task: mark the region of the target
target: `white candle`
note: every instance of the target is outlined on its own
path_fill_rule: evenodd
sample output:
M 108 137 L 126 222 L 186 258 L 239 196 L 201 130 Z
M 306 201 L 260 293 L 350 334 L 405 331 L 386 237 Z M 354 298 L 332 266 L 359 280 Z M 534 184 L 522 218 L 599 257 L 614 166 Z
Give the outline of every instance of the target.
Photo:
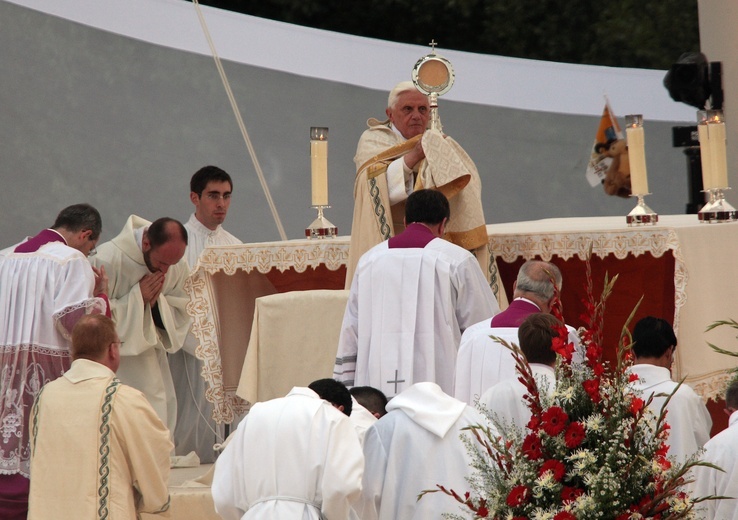
M 631 184 L 631 190 L 634 195 L 645 195 L 649 193 L 648 186 L 645 156 L 645 141 L 644 130 L 642 126 L 627 126 L 626 132 L 630 166 Z
M 312 203 L 313 206 L 328 206 L 328 201 L 327 157 L 328 154 L 327 128 L 311 128 L 311 140 L 310 144 L 311 158 Z M 322 130 L 325 132 L 316 132 L 316 130 Z
M 710 154 L 711 170 L 710 178 L 711 184 L 710 188 L 728 188 L 726 149 L 726 131 L 724 122 L 709 122 L 708 125 Z
M 712 171 L 711 154 L 708 127 L 707 123 L 700 123 L 698 126 L 698 132 L 699 138 L 702 173 L 703 189 L 708 190 L 714 187 L 713 184 L 711 175 Z

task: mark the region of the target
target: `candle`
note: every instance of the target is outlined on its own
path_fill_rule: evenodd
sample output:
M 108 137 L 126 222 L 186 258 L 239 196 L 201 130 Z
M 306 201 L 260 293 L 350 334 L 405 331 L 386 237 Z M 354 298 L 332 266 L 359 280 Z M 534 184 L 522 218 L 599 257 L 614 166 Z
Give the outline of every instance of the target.
M 328 190 L 327 167 L 328 144 L 327 140 L 328 132 L 328 128 L 318 127 L 311 127 L 311 140 L 310 144 L 311 162 L 312 202 L 312 206 L 328 206 Z
M 712 170 L 711 153 L 708 128 L 705 111 L 697 111 L 698 127 L 698 133 L 700 146 L 700 150 L 702 173 L 703 189 L 706 190 L 713 188 L 712 178 L 711 177 Z
M 709 137 L 709 143 L 711 171 L 710 177 L 711 185 L 708 187 L 714 189 L 728 188 L 726 149 L 726 130 L 721 111 L 708 111 L 708 118 L 707 125 Z
M 648 186 L 645 156 L 645 138 L 641 115 L 631 115 L 626 117 L 626 134 L 628 147 L 631 181 L 631 190 L 634 195 L 645 195 L 649 193 Z

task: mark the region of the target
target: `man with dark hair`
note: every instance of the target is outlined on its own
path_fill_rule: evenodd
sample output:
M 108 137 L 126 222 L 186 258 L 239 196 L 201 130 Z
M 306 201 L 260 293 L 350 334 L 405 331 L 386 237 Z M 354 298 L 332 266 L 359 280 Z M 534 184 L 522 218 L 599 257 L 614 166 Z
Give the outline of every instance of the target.
M 499 311 L 497 302 L 473 255 L 466 250 L 443 239 L 449 216 L 448 200 L 441 192 L 433 190 L 416 190 L 408 197 L 406 205 L 406 231 L 375 246 L 361 258 L 354 276 L 340 334 L 334 377 L 349 386 L 374 386 L 390 397 L 416 382 L 429 381 L 438 383 L 445 392 L 452 393 L 457 349 L 461 335 L 468 326 Z
M 528 316 L 522 323 L 518 329 L 519 346 L 529 365 L 541 395 L 549 394 L 554 390 L 556 381 L 554 368 L 556 363 L 556 354 L 551 348 L 553 340 L 557 335 L 555 328 L 559 323 L 557 319 L 549 314 L 535 313 Z M 516 378 L 511 378 L 499 382 L 483 393 L 479 400 L 479 404 L 483 406 L 490 412 L 497 425 L 508 424 L 514 424 L 522 429 L 530 421 L 531 413 L 524 398 L 528 391 L 527 387 Z
M 141 392 L 120 383 L 114 376 L 119 363 L 121 343 L 112 320 L 103 315 L 90 315 L 80 319 L 72 333 L 72 366 L 63 376 L 46 385 L 39 394 L 31 414 L 31 481 L 28 520 L 95 518 L 149 518 L 159 514 L 168 517 L 169 499 L 168 489 L 170 441 L 169 433 Z
M 204 363 L 194 355 L 199 342 L 190 330 L 181 349 L 168 357 L 177 401 L 177 422 L 174 435 L 176 455 L 185 455 L 194 450 L 202 463 L 212 463 L 215 459 L 214 443 L 223 441 L 224 427 L 212 419 L 213 405 L 204 397 L 208 386 L 202 375 Z M 215 246 L 241 244 L 240 240 L 225 230 L 222 225 L 229 209 L 233 187 L 230 174 L 215 166 L 205 166 L 197 171 L 190 180 L 190 199 L 196 209 L 185 224 L 189 238 L 185 256 L 191 271 L 196 267 L 198 259 L 206 247 Z
M 308 388 L 294 387 L 286 397 L 255 404 L 241 422 L 215 465 L 212 493 L 216 511 L 225 520 L 239 520 L 243 518 L 315 519 L 342 520 L 349 518 L 351 505 L 359 498 L 364 461 L 358 438 L 348 417 L 351 407 L 350 395 L 344 385 L 330 378 L 311 383 Z
M 27 414 L 41 386 L 61 376 L 70 367 L 69 340 L 73 326 L 79 318 L 89 313 L 110 313 L 106 296 L 108 279 L 104 269 L 97 270 L 91 267 L 87 256 L 93 254 L 102 226 L 99 212 L 88 204 L 78 204 L 62 209 L 53 226 L 15 246 L 4 250 L 0 258 L 0 428 L 3 433 L 0 437 L 0 519 L 26 518 L 30 457 L 28 421 Z
M 327 378 L 314 381 L 307 386 L 316 393 L 323 399 L 330 402 L 331 404 L 346 415 L 350 416 L 352 412 L 352 403 L 351 394 L 344 384 L 330 378 Z
M 668 454 L 676 457 L 678 462 L 682 463 L 695 453 L 709 440 L 712 423 L 711 417 L 701 397 L 695 393 L 693 389 L 683 383 L 680 386 L 672 380 L 670 370 L 677 345 L 677 339 L 672 327 L 666 320 L 650 316 L 642 319 L 635 325 L 632 335 L 634 359 L 630 372 L 638 376 L 638 380 L 632 383 L 633 388 L 641 393 L 644 401 L 653 395 L 650 408 L 654 415 L 658 416 L 665 405 L 668 413 L 666 420 L 671 427 L 667 443 L 669 447 Z M 666 401 L 670 394 L 671 398 L 667 406 Z
M 388 402 L 387 398 L 381 390 L 368 386 L 358 386 L 350 389 L 350 393 L 359 404 L 365 408 L 378 419 L 385 415 Z
M 726 407 L 725 411 L 729 416 L 728 428 L 720 432 L 706 442 L 701 460 L 713 464 L 723 470 L 700 466 L 695 469 L 695 491 L 694 496 L 700 497 L 707 496 L 718 496 L 723 498 L 716 500 L 708 500 L 703 503 L 706 508 L 700 511 L 706 519 L 725 520 L 738 520 L 738 509 L 735 503 L 735 499 L 726 497 L 738 497 L 738 380 L 734 379 L 729 385 L 725 394 Z
M 110 279 L 109 295 L 112 309 L 112 316 L 123 341 L 118 377 L 123 382 L 143 392 L 158 415 L 171 432 L 176 424 L 176 398 L 166 354 L 179 351 L 190 326 L 190 320 L 185 308 L 189 300 L 183 288 L 189 271 L 184 255 L 188 240 L 186 229 L 179 221 L 165 217 L 151 223 L 132 214 L 118 236 L 101 245 L 93 261 L 97 266 L 104 266 Z
M 386 414 L 386 406 L 388 401 L 385 395 L 378 389 L 368 386 L 352 387 L 350 391 L 353 403 L 353 408 L 350 416 L 363 447 L 364 438 L 367 430 L 380 418 Z

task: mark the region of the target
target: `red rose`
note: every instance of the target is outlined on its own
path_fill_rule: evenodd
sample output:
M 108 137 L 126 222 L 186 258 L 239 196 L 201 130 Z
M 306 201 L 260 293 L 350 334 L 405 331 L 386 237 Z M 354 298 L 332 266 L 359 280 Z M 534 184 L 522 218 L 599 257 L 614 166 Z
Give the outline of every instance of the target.
M 566 472 L 565 465 L 561 462 L 557 460 L 553 459 L 549 459 L 542 465 L 539 471 L 539 476 L 541 476 L 549 470 L 552 474 L 553 478 L 557 481 L 561 481 L 564 476 Z
M 629 376 L 629 382 L 631 383 L 635 382 L 639 380 L 639 376 L 637 374 L 633 373 L 632 372 Z
M 532 415 L 527 425 L 527 428 L 533 431 L 539 430 L 538 429 L 540 425 L 540 420 L 538 416 Z
M 528 487 L 524 485 L 519 485 L 512 488 L 506 499 L 507 505 L 511 507 L 517 507 L 527 502 L 530 495 L 530 491 Z
M 480 506 L 475 512 L 476 515 L 481 518 L 487 518 L 487 517 L 489 513 L 488 508 L 484 507 L 486 506 Z
M 567 511 L 561 511 L 554 516 L 553 520 L 576 520 L 576 516 L 571 513 Z
M 644 404 L 645 404 L 643 400 L 637 397 L 635 397 L 631 400 L 630 405 L 630 411 L 633 415 L 637 415 L 643 408 Z
M 557 406 L 552 406 L 542 414 L 542 427 L 545 432 L 552 437 L 557 435 L 563 431 L 566 428 L 568 420 L 568 415 L 563 410 L 563 409 Z
M 593 372 L 595 376 L 599 377 L 603 375 L 605 371 L 604 365 L 601 363 L 593 363 L 592 366 Z
M 561 498 L 563 503 L 573 502 L 579 497 L 585 493 L 582 489 L 568 486 L 563 486 L 561 493 Z
M 566 447 L 572 449 L 577 447 L 584 441 L 585 437 L 585 430 L 583 425 L 579 422 L 573 422 L 568 426 L 564 436 L 565 443 Z
M 599 380 L 593 379 L 583 381 L 582 385 L 584 389 L 594 403 L 598 403 L 602 400 L 599 394 Z
M 539 460 L 542 456 L 542 444 L 540 438 L 534 433 L 530 433 L 532 434 L 528 434 L 524 440 L 522 447 L 523 454 L 532 460 Z
M 598 361 L 602 356 L 602 348 L 594 344 L 590 344 L 586 349 L 586 357 L 588 361 L 593 362 Z

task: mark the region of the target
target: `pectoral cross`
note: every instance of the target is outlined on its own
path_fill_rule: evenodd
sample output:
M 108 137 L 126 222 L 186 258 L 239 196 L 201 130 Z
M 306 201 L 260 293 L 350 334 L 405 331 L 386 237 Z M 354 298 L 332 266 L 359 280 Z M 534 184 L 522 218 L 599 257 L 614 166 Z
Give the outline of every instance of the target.
M 432 40 L 429 44 L 431 47 L 432 53 L 435 53 L 435 48 L 437 45 L 437 44 L 433 38 Z
M 397 389 L 398 383 L 403 383 L 406 381 L 404 380 L 399 380 L 398 377 L 398 370 L 395 370 L 395 380 L 393 381 L 387 381 L 387 383 L 392 384 L 394 384 L 394 393 L 396 396 L 397 392 Z

